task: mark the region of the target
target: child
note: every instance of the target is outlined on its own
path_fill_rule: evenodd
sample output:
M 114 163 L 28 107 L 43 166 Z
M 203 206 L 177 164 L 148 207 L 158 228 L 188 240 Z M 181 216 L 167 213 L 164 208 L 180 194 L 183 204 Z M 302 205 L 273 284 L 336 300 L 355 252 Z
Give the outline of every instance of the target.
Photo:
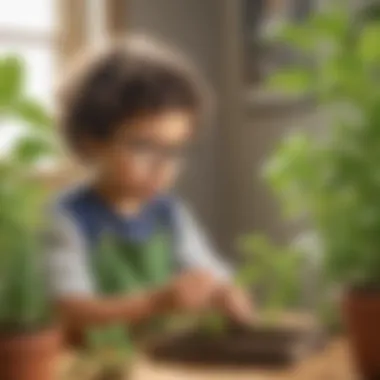
M 215 255 L 204 235 L 183 203 L 169 194 L 168 190 L 179 173 L 189 143 L 205 112 L 204 90 L 198 89 L 201 84 L 192 70 L 170 51 L 136 40 L 124 44 L 113 46 L 98 57 L 87 62 L 81 70 L 67 81 L 62 93 L 61 126 L 68 145 L 93 174 L 90 182 L 61 197 L 54 208 L 50 244 L 47 257 L 49 287 L 58 306 L 59 312 L 67 325 L 75 329 L 81 329 L 90 325 L 115 322 L 136 323 L 165 313 L 178 312 L 199 312 L 213 308 L 240 322 L 248 322 L 251 318 L 251 306 L 246 295 L 229 282 L 229 270 Z M 143 243 L 151 240 L 157 228 L 163 228 L 170 233 L 170 242 L 165 253 L 169 259 L 171 272 L 164 283 L 125 293 L 106 295 L 97 293 L 97 284 L 89 262 L 105 231 L 111 232 L 126 242 Z M 125 256 L 126 262 L 134 258 Z

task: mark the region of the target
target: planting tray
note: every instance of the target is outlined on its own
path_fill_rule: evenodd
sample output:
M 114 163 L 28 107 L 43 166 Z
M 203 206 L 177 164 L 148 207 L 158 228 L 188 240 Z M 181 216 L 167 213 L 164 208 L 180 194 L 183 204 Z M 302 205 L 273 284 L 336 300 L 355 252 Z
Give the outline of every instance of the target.
M 307 330 L 284 328 L 266 328 L 240 329 L 230 329 L 218 335 L 212 335 L 198 331 L 185 331 L 174 335 L 156 339 L 149 342 L 145 347 L 145 352 L 154 360 L 205 365 L 225 365 L 230 366 L 237 365 L 269 367 L 285 367 L 293 364 L 313 352 L 324 346 L 323 334 L 316 330 Z

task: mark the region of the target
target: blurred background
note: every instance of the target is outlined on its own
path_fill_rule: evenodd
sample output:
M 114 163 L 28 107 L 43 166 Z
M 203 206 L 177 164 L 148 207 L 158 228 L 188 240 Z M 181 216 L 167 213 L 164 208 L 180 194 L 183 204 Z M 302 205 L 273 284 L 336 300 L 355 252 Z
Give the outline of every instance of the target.
M 11 110 L 20 117 L 3 118 L 1 103 L 5 86 L 0 81 L 0 159 L 11 152 L 23 130 L 22 118 L 34 127 L 40 125 L 52 128 L 49 115 L 57 112 L 59 108 L 55 90 L 67 67 L 77 55 L 89 48 L 134 34 L 150 35 L 180 50 L 193 61 L 212 86 L 217 99 L 217 110 L 210 129 L 196 145 L 196 149 L 178 186 L 178 190 L 193 207 L 222 254 L 232 261 L 238 257 L 237 238 L 247 233 L 258 232 L 284 247 L 300 231 L 309 229 L 302 214 L 297 224 L 284 220 L 273 190 L 277 190 L 283 202 L 307 211 L 321 224 L 316 223 L 330 260 L 325 266 L 331 270 L 334 285 L 362 279 L 379 291 L 380 262 L 378 258 L 380 214 L 379 201 L 380 175 L 377 163 L 379 159 L 379 105 L 380 26 L 365 22 L 380 19 L 379 2 L 367 0 L 341 0 L 340 4 L 351 15 L 357 16 L 360 7 L 377 3 L 377 13 L 370 9 L 364 18 L 344 17 L 340 11 L 318 18 L 317 13 L 333 3 L 329 0 L 27 0 L 0 0 L 0 56 L 16 55 L 24 61 L 26 69 L 25 97 L 22 92 L 23 109 Z M 285 258 L 281 249 L 259 239 L 259 252 L 277 268 L 276 275 L 261 273 L 256 261 L 252 267 L 270 283 L 278 282 L 275 292 L 288 301 L 281 291 L 293 290 L 294 278 L 308 306 L 315 307 L 322 293 L 317 287 L 317 264 L 308 267 L 312 272 L 301 270 Z M 29 158 L 43 153 L 44 146 L 31 140 L 16 150 L 21 162 L 51 190 L 57 191 L 76 182 L 82 175 L 81 168 L 66 154 L 31 165 Z M 329 149 L 324 150 L 319 141 L 313 144 L 299 134 L 285 149 L 278 148 L 280 141 L 292 131 L 304 131 L 322 138 L 328 126 L 331 132 Z M 282 92 L 268 89 L 267 79 L 290 68 L 290 88 L 302 87 L 304 91 Z M 263 176 L 263 166 L 276 150 L 278 153 L 271 188 Z M 331 57 L 315 71 L 316 76 L 304 76 L 318 65 L 320 45 L 332 49 Z M 273 37 L 285 23 L 295 27 L 289 44 Z M 5 68 L 22 75 L 22 71 L 0 60 L 0 80 Z M 343 109 L 345 125 L 341 120 L 329 121 L 333 107 L 337 114 Z M 378 317 L 374 315 L 368 336 L 371 343 L 373 330 L 378 332 Z M 360 118 L 345 123 L 357 110 Z M 311 241 L 311 246 L 320 253 L 325 250 Z M 19 201 L 10 190 L 10 198 L 18 207 Z M 335 356 L 331 356 L 330 370 L 335 368 Z M 302 287 L 294 274 L 302 274 Z M 329 300 L 336 304 L 336 298 L 328 292 Z M 9 202 L 5 197 L 0 210 Z M 302 23 L 312 15 L 311 23 Z M 295 298 L 290 292 L 293 307 Z M 3 185 L 8 180 L 2 175 Z M 45 128 L 41 134 L 50 134 Z
M 329 3 L 325 0 L 97 0 L 0 0 L 0 54 L 16 53 L 25 60 L 28 70 L 27 92 L 53 110 L 56 106 L 54 88 L 67 64 L 82 50 L 106 41 L 136 33 L 146 33 L 177 47 L 193 60 L 211 83 L 217 96 L 218 106 L 214 127 L 200 143 L 179 186 L 180 190 L 193 205 L 221 250 L 227 255 L 233 255 L 235 236 L 247 231 L 256 230 L 268 233 L 280 241 L 286 239 L 291 232 L 281 221 L 276 204 L 260 175 L 261 165 L 281 137 L 291 128 L 320 128 L 321 116 L 307 97 L 290 97 L 265 90 L 262 84 L 268 74 L 301 58 L 281 44 L 265 44 L 265 37 L 284 21 L 299 22 L 313 12 Z M 46 163 L 50 174 L 43 176 L 50 186 L 59 187 L 74 181 L 77 175 L 75 165 L 64 160 L 57 163 Z M 0 150 L 5 153 L 17 136 L 19 129 L 16 122 L 8 121 L 7 127 L 1 129 Z M 359 1 L 346 0 L 346 6 L 355 9 Z

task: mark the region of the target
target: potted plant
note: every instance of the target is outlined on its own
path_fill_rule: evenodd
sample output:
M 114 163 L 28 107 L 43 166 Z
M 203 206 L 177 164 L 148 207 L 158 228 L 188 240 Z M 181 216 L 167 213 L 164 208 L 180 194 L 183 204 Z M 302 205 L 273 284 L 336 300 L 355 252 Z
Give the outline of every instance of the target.
M 307 93 L 313 96 L 320 112 L 325 112 L 328 128 L 322 127 L 317 135 L 301 131 L 285 138 L 266 167 L 266 173 L 288 217 L 306 220 L 316 233 L 323 254 L 322 259 L 326 283 L 344 288 L 342 311 L 358 366 L 365 377 L 374 378 L 380 377 L 380 330 L 378 322 L 380 318 L 380 197 L 380 179 L 379 174 L 380 144 L 380 50 L 379 39 L 380 31 L 379 12 L 365 10 L 353 16 L 340 7 L 315 15 L 303 24 L 285 28 L 281 33 L 287 42 L 313 57 L 315 61 L 308 67 L 290 67 L 272 78 L 272 84 L 287 91 Z
M 24 95 L 25 69 L 22 61 L 16 57 L 0 57 L 0 129 L 4 129 L 9 121 L 17 120 L 22 122 L 23 128 L 21 135 L 6 154 L 0 156 L 0 276 L 0 379 L 5 380 L 51 380 L 53 376 L 53 364 L 57 353 L 59 341 L 59 329 L 53 325 L 45 291 L 41 269 L 42 252 L 40 230 L 42 223 L 41 203 L 45 201 L 43 189 L 30 173 L 39 160 L 51 152 L 53 148 L 51 126 L 51 119 L 42 106 L 38 102 Z

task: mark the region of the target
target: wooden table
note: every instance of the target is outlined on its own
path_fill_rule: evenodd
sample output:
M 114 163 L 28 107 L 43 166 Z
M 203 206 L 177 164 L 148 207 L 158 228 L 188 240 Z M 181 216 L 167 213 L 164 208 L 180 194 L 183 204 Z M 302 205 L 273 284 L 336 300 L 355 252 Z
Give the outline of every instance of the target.
M 347 346 L 345 339 L 336 339 L 329 344 L 323 352 L 302 362 L 294 368 L 284 371 L 277 372 L 265 371 L 256 368 L 246 369 L 237 368 L 225 369 L 193 368 L 195 367 L 178 366 L 159 363 L 154 363 L 143 357 L 138 358 L 134 364 L 130 380 L 257 380 L 346 380 L 353 380 L 357 379 L 353 370 Z M 72 355 L 65 357 L 62 361 L 61 373 L 66 371 L 73 359 Z M 58 379 L 73 380 L 77 380 L 72 376 L 68 377 L 66 376 Z M 79 380 L 87 380 L 82 378 Z

